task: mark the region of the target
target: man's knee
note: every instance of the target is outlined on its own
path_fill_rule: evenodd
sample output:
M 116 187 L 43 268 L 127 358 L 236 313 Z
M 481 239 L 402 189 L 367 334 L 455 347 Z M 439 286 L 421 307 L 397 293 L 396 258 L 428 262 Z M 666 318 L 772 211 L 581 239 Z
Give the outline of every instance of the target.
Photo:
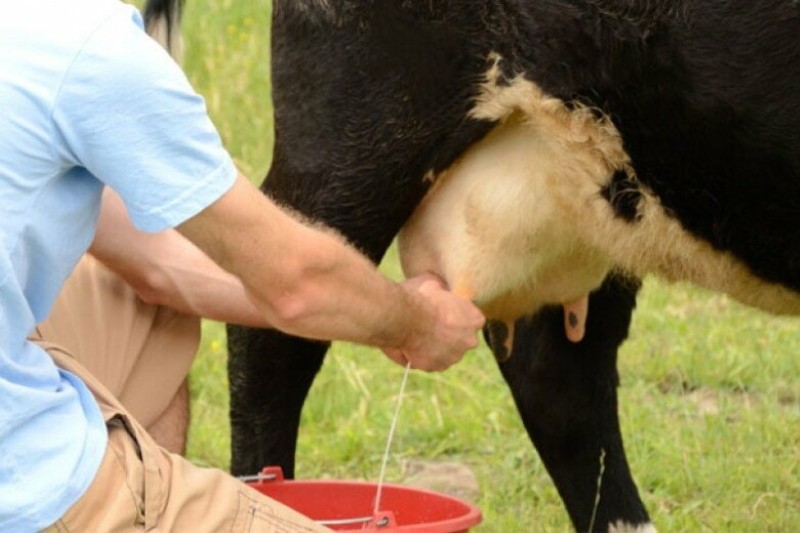
M 190 399 L 188 377 L 183 382 L 164 411 L 151 425 L 146 428 L 156 442 L 170 452 L 182 455 L 185 453 L 190 415 Z

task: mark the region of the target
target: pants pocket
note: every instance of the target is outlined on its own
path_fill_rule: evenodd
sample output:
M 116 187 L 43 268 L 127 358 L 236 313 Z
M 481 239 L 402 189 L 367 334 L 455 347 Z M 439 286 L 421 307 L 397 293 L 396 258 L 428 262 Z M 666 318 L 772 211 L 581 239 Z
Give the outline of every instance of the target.
M 237 512 L 231 531 L 237 533 L 289 533 L 293 532 L 304 533 L 323 532 L 328 530 L 280 503 L 263 497 L 252 489 L 244 488 L 239 491 Z

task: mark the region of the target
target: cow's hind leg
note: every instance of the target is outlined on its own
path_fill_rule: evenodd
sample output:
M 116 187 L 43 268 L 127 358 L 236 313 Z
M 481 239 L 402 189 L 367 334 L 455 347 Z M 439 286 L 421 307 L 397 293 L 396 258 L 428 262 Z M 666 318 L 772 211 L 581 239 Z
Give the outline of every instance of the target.
M 310 341 L 289 336 L 276 331 L 233 326 L 228 326 L 228 345 L 229 351 L 228 370 L 230 385 L 232 440 L 232 455 L 231 470 L 234 475 L 253 475 L 265 466 L 280 465 L 288 478 L 294 476 L 296 442 L 301 410 L 306 396 L 316 374 L 321 366 L 328 344 Z
M 321 366 L 330 343 L 307 340 L 287 335 L 275 330 L 266 330 L 229 325 L 227 329 L 229 354 L 228 371 L 230 386 L 230 413 L 232 437 L 231 472 L 235 475 L 253 475 L 266 466 L 281 466 L 286 477 L 294 478 L 296 444 L 302 407 L 315 377 Z M 388 243 L 374 244 L 370 249 L 375 260 L 382 256 L 388 246 Z
M 234 475 L 251 475 L 268 465 L 281 466 L 287 478 L 294 476 L 296 442 L 302 406 L 315 377 L 321 366 L 329 344 L 292 337 L 276 331 L 234 326 L 228 326 L 230 401 L 232 440 L 231 470 Z M 279 136 L 273 166 L 263 188 L 271 197 L 310 218 L 337 230 L 375 263 L 381 259 L 393 238 L 425 192 L 426 184 L 411 171 L 410 175 L 386 180 L 383 173 L 345 178 L 330 175 L 325 172 L 308 174 L 300 172 L 284 157 L 284 148 Z
M 499 365 L 510 387 L 526 428 L 564 502 L 573 523 L 578 531 L 609 531 L 610 525 L 621 524 L 638 527 L 649 523 L 649 518 L 630 473 L 623 446 L 617 411 L 617 395 L 618 377 L 616 367 L 617 348 L 627 335 L 638 284 L 613 277 L 591 296 L 586 335 L 583 341 L 577 344 L 569 342 L 565 335 L 561 308 L 548 307 L 533 317 L 517 321 L 514 334 L 513 353 Z M 502 351 L 502 335 L 492 323 L 489 338 L 496 354 Z

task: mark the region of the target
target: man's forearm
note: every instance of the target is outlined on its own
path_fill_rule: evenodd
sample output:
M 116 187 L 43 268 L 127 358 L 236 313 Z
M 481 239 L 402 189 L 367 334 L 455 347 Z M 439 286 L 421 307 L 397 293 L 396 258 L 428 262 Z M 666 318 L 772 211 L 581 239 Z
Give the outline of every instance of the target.
M 139 297 L 150 304 L 166 306 L 181 312 L 221 321 L 259 327 L 269 327 L 262 314 L 255 307 L 247 296 L 240 280 L 216 264 L 191 242 L 174 230 L 153 234 L 143 233 L 134 228 L 118 195 L 107 189 L 104 193 L 97 233 L 89 252 L 132 286 Z
M 369 261 L 332 232 L 315 229 L 301 223 L 271 202 L 241 177 L 232 191 L 199 216 L 181 226 L 180 230 L 221 264 L 242 279 L 254 303 L 276 327 L 290 333 L 317 339 L 340 339 L 386 347 L 401 346 L 410 332 L 424 327 L 424 317 L 431 312 L 424 300 L 381 276 Z M 403 310 L 414 309 L 417 316 L 408 316 Z

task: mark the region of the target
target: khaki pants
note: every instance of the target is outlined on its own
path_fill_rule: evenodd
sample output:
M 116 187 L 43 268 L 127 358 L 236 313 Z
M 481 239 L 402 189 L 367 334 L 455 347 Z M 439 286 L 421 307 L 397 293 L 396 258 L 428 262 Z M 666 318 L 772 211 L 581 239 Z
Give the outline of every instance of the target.
M 261 494 L 220 470 L 196 467 L 178 455 L 171 454 L 155 443 L 137 418 L 154 421 L 174 396 L 175 392 L 186 377 L 199 337 L 199 321 L 141 303 L 127 286 L 90 257 L 83 261 L 63 291 L 51 317 L 39 327 L 32 338 L 49 352 L 58 366 L 81 377 L 95 396 L 107 422 L 109 439 L 102 465 L 87 492 L 62 518 L 45 531 L 55 532 L 166 531 L 298 532 L 327 531 L 323 527 L 283 505 Z M 84 361 L 95 370 L 87 370 Z
M 106 387 L 145 428 L 151 428 L 169 405 L 188 373 L 199 346 L 201 329 L 199 318 L 176 312 L 166 308 L 147 304 L 137 297 L 132 288 L 94 258 L 87 255 L 81 261 L 65 284 L 48 318 L 38 326 L 31 339 L 46 341 L 60 346 Z

